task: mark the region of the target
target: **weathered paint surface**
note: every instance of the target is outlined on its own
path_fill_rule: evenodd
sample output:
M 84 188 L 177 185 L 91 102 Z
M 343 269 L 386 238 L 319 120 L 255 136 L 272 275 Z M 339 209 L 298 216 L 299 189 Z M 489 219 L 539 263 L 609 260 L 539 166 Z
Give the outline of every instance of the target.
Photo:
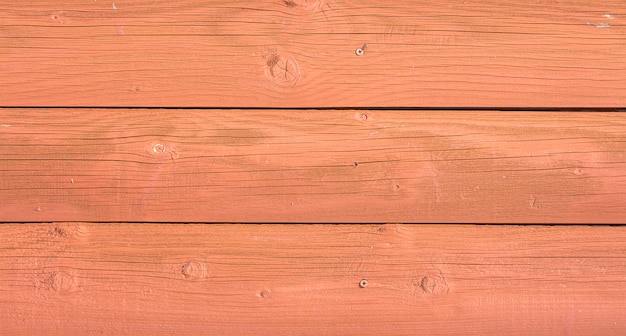
M 591 1 L 423 0 L 239 0 L 138 0 L 132 1 L 4 0 L 0 12 L 0 223 L 0 335 L 162 335 L 183 334 L 247 335 L 625 335 L 626 226 L 558 226 L 462 225 L 458 223 L 626 224 L 626 116 L 626 56 L 624 0 Z M 312 223 L 352 223 L 353 225 L 302 225 Z M 251 225 L 256 222 L 289 224 Z
M 626 271 L 626 227 L 574 226 L 570 227 L 443 225 L 189 225 L 55 223 L 42 225 L 0 225 L 0 294 L 0 331 L 4 335 L 130 334 L 135 335 L 205 334 L 310 335 L 332 334 L 393 335 L 435 334 L 440 335 L 623 335 L 626 331 L 626 293 L 623 282 Z
M 626 217 L 626 114 L 621 113 L 456 111 L 239 110 L 12 109 L 0 111 L 4 121 L 14 126 L 0 129 L 0 191 L 0 221 L 146 221 L 169 222 L 282 222 L 527 223 L 622 223 Z
M 150 106 L 192 107 L 415 107 L 626 107 L 626 43 L 626 9 L 622 0 L 590 1 L 567 0 L 522 2 L 513 0 L 447 1 L 398 0 L 326 0 L 322 1 L 284 0 L 207 1 L 191 0 L 80 1 L 70 0 L 4 0 L 0 20 L 0 106 Z

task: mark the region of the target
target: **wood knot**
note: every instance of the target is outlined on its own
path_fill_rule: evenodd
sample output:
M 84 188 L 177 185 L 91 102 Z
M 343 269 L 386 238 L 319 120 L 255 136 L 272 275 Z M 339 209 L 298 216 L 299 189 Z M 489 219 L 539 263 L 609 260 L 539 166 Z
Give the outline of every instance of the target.
M 301 75 L 300 69 L 298 64 L 293 56 L 279 53 L 274 50 L 265 56 L 265 73 L 269 80 L 277 85 L 291 87 L 296 85 Z
M 418 285 L 422 292 L 427 295 L 443 295 L 447 294 L 449 289 L 445 279 L 442 274 L 431 274 L 426 276 L 425 276 L 419 281 Z
M 55 226 L 52 232 L 52 235 L 56 237 L 67 238 L 68 236 L 68 232 L 63 228 L 59 226 Z
M 76 286 L 76 282 L 75 277 L 68 273 L 64 271 L 54 271 L 49 273 L 49 275 L 45 282 L 46 287 L 59 293 L 67 293 L 73 291 Z
M 368 116 L 366 113 L 358 113 L 355 115 L 355 119 L 359 121 L 367 121 L 369 117 Z
M 66 240 L 74 238 L 79 238 L 86 234 L 86 228 L 83 226 L 70 223 L 60 223 L 46 227 L 46 232 L 51 241 L 57 242 Z
M 316 12 L 321 10 L 324 4 L 324 0 L 282 0 L 282 4 L 292 10 L 300 10 L 310 12 Z
M 59 24 L 65 24 L 66 20 L 66 17 L 65 12 L 61 11 L 56 11 L 58 12 L 55 12 L 50 15 L 50 19 L 55 22 Z
M 265 289 L 263 289 L 256 295 L 261 298 L 268 299 L 271 297 L 271 294 L 269 290 Z
M 156 155 L 164 154 L 167 150 L 166 146 L 164 144 L 158 143 L 156 143 L 152 145 L 151 150 L 150 149 L 151 154 Z
M 206 268 L 203 263 L 198 262 L 194 261 L 190 261 L 183 264 L 181 268 L 181 274 L 188 280 L 200 279 L 205 277 L 206 273 Z

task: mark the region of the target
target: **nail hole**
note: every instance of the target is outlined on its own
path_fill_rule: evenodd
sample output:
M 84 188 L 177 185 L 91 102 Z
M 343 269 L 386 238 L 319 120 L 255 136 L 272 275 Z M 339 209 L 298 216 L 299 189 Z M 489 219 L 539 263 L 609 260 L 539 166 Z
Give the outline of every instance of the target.
M 353 162 L 352 166 L 354 167 L 358 167 L 359 163 L 355 161 L 356 162 Z
M 153 145 L 152 150 L 153 153 L 156 154 L 161 154 L 165 152 L 166 150 L 166 149 L 165 145 L 157 143 L 158 144 Z
M 355 54 L 358 56 L 362 56 L 364 53 L 364 49 L 362 48 L 358 48 L 357 50 L 356 48 Z
M 260 291 L 257 295 L 262 298 L 266 298 L 266 299 L 270 297 L 271 294 L 270 293 L 268 290 L 264 289 L 265 290 Z
M 368 286 L 368 281 L 365 279 L 364 279 L 359 282 L 359 286 L 360 288 L 364 288 Z

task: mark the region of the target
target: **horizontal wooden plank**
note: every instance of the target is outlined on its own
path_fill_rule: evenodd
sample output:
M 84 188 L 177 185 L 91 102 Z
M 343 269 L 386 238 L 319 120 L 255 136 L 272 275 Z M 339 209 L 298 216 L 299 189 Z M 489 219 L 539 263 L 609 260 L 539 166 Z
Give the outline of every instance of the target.
M 163 0 L 108 1 L 40 0 L 4 0 L 0 18 L 0 106 L 48 106 L 307 107 L 415 106 L 428 107 L 626 107 L 626 24 L 626 8 L 622 0 L 588 1 L 569 0 L 524 2 L 509 0 L 459 1 L 387 0 L 274 0 L 214 1 L 184 0 L 175 2 Z M 364 47 L 363 55 L 357 56 L 357 49 Z
M 623 223 L 626 215 L 626 113 L 581 113 L 425 111 L 267 110 L 51 109 L 1 109 L 0 114 L 0 221 L 260 222 L 335 222 L 576 223 Z
M 1 225 L 0 232 L 0 331 L 4 335 L 130 334 L 135 335 L 209 334 L 218 335 L 417 335 L 490 335 L 494 333 L 512 335 L 624 335 L 626 331 L 626 227 L 555 226 L 363 225 L 215 225 L 79 224 Z

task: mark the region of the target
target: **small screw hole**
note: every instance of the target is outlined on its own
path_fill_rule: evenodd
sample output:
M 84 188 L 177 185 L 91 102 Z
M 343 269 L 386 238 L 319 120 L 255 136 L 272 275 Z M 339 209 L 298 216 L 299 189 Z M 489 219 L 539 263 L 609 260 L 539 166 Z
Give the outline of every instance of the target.
M 368 286 L 368 281 L 364 279 L 359 282 L 359 286 L 360 288 L 364 288 Z

